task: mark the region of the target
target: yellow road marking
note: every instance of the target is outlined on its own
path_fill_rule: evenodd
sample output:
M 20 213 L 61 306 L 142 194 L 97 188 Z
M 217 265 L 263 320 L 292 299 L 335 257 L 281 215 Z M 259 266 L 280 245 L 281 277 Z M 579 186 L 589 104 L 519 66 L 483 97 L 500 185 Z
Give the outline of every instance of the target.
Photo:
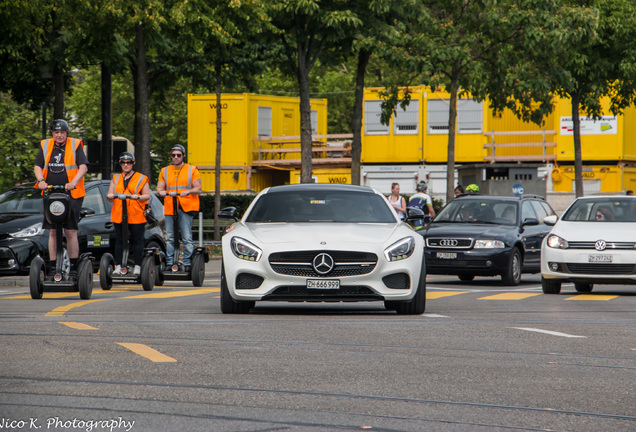
M 80 295 L 76 292 L 70 293 L 69 292 L 55 293 L 45 293 L 47 292 L 43 293 L 43 298 L 47 299 L 48 298 L 52 299 L 59 298 L 73 297 L 77 297 Z M 33 298 L 29 295 L 24 296 L 4 297 L 7 299 L 29 299 Z
M 519 300 L 531 297 L 543 295 L 539 293 L 520 293 L 516 292 L 514 293 L 503 293 L 485 297 L 480 298 L 477 300 Z
M 118 345 L 122 346 L 141 356 L 146 358 L 154 362 L 177 362 L 177 360 L 173 358 L 163 354 L 144 344 L 132 343 L 118 343 Z
M 63 316 L 65 312 L 69 311 L 70 309 L 82 306 L 91 303 L 106 300 L 108 299 L 96 299 L 94 300 L 88 300 L 80 302 L 71 303 L 71 304 L 65 306 L 59 307 L 50 312 L 46 313 L 45 316 Z
M 209 293 L 220 292 L 220 288 L 213 288 L 209 289 L 192 289 L 187 291 L 171 292 L 160 292 L 124 297 L 121 299 L 129 299 L 152 298 L 166 298 L 181 297 L 193 295 L 205 294 Z
M 437 299 L 445 297 L 453 296 L 466 293 L 468 292 L 453 292 L 441 291 L 437 292 L 437 291 L 433 292 L 427 291 L 426 295 L 426 299 Z
M 585 294 L 581 294 L 565 299 L 566 300 L 571 300 L 594 301 L 606 301 L 619 297 L 618 295 L 607 295 Z
M 97 330 L 97 328 L 90 326 L 86 324 L 75 322 L 60 322 L 58 323 L 63 324 L 71 328 L 81 330 Z

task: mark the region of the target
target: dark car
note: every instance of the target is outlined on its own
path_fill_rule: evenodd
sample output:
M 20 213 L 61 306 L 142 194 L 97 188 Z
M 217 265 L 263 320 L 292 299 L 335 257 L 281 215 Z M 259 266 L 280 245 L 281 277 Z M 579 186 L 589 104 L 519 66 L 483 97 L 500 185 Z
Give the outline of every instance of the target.
M 534 195 L 526 195 L 519 197 L 464 195 L 454 199 L 445 206 L 432 223 L 419 231 L 424 237 L 426 242 L 425 251 L 427 274 L 456 275 L 463 281 L 470 281 L 476 276 L 501 276 L 504 285 L 519 285 L 522 273 L 540 273 L 540 257 L 542 240 L 550 231 L 551 227 L 543 223 L 544 217 L 555 214 L 553 210 L 542 197 Z
M 0 195 L 0 275 L 28 274 L 32 259 L 38 254 L 48 261 L 48 230 L 42 229 L 43 206 L 41 193 L 31 183 L 13 187 Z M 115 240 L 114 226 L 110 219 L 112 204 L 106 198 L 110 181 L 95 180 L 85 182 L 86 195 L 83 202 L 83 209 L 90 209 L 95 213 L 86 215 L 80 220 L 78 234 L 80 253 L 91 252 L 95 258 L 94 269 L 98 270 L 100 257 L 106 252 L 113 253 Z M 163 223 L 163 204 L 153 193 L 150 204 L 158 222 L 147 225 L 145 233 L 145 247 L 158 247 L 165 253 L 165 242 L 162 229 Z

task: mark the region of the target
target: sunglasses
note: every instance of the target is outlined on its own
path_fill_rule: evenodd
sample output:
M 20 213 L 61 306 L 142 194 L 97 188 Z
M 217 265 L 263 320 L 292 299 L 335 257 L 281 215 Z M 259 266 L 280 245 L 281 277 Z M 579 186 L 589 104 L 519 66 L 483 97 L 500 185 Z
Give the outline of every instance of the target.
M 595 217 L 596 219 L 603 218 L 604 218 L 604 215 L 602 214 L 596 214 Z
M 183 157 L 183 156 L 180 152 L 179 154 L 175 153 L 176 154 L 171 154 L 171 157 L 176 158 Z
M 131 165 L 134 163 L 131 161 L 120 161 L 120 163 L 119 161 L 120 165 Z

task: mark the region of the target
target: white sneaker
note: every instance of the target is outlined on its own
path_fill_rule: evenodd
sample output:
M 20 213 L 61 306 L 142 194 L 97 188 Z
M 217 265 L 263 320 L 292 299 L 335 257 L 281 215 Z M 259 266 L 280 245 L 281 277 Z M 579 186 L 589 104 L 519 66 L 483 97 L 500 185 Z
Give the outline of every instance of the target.
M 116 266 L 113 272 L 113 275 L 121 275 L 121 265 L 116 265 Z
M 140 275 L 141 271 L 141 267 L 139 265 L 135 265 L 134 268 L 133 274 L 136 276 Z

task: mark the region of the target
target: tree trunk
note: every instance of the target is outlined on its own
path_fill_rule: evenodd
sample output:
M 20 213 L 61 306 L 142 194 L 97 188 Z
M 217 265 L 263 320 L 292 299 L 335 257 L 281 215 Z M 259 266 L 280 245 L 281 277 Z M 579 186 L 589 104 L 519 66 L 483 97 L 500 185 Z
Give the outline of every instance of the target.
M 454 74 L 451 80 L 450 91 L 449 122 L 447 160 L 447 178 L 446 199 L 446 203 L 450 202 L 454 197 L 455 165 L 455 147 L 456 131 L 457 109 L 457 101 L 459 86 L 457 77 Z
M 220 211 L 221 205 L 220 181 L 221 175 L 221 156 L 222 134 L 222 105 L 221 101 L 222 83 L 222 77 L 221 66 L 217 64 L 215 67 L 216 71 L 216 149 L 215 172 L 215 189 L 214 212 L 214 241 L 221 241 L 219 218 L 218 215 Z
M 571 93 L 572 107 L 573 136 L 574 144 L 574 150 L 575 158 L 574 162 L 575 174 L 575 193 L 577 198 L 584 196 L 583 180 L 582 173 L 582 152 L 581 147 L 580 124 L 580 117 L 579 113 L 581 96 L 579 93 Z
M 363 107 L 364 85 L 366 69 L 372 52 L 363 49 L 358 54 L 358 58 L 356 79 L 352 125 L 353 137 L 351 149 L 351 184 L 356 185 L 361 185 L 361 145 L 362 125 Z
M 309 84 L 309 72 L 300 61 L 297 70 L 297 75 L 299 84 L 300 100 L 301 158 L 301 183 L 312 183 L 312 140 L 311 117 L 310 87 Z
M 150 130 L 149 107 L 149 93 L 146 60 L 145 39 L 144 29 L 142 24 L 136 24 L 136 61 L 134 78 L 135 82 L 135 142 L 136 170 L 146 175 L 151 182 L 150 147 Z
M 54 100 L 53 115 L 53 119 L 64 119 L 65 117 L 64 111 L 65 99 L 65 88 L 64 71 L 60 66 L 56 64 L 53 69 Z

